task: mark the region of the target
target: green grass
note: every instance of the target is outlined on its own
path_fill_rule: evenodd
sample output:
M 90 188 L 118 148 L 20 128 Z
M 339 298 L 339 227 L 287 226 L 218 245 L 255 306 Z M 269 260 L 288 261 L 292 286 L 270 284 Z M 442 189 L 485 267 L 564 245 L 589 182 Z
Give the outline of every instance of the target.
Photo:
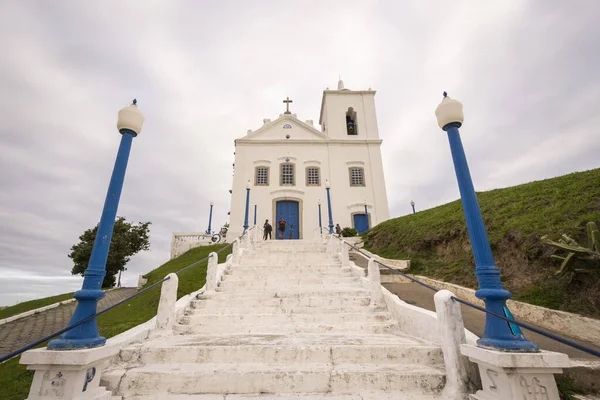
M 481 210 L 497 265 L 501 270 L 504 283 L 517 299 L 552 308 L 600 317 L 600 300 L 594 295 L 600 288 L 600 274 L 593 274 L 570 283 L 554 276 L 559 264 L 549 257 L 555 250 L 541 242 L 541 236 L 546 235 L 556 239 L 564 232 L 585 243 L 585 224 L 589 221 L 600 222 L 600 168 L 588 171 L 574 173 L 559 177 L 477 194 Z M 431 209 L 387 221 L 378 225 L 364 235 L 366 248 L 384 257 L 395 259 L 411 259 L 410 272 L 476 288 L 477 283 L 474 274 L 474 263 L 461 202 L 457 200 Z
M 23 302 L 0 310 L 0 319 L 7 318 L 25 312 L 46 306 L 62 301 L 70 299 L 74 296 L 72 292 L 71 293 L 67 293 L 49 297 Z
M 156 315 L 160 294 L 160 285 L 98 317 L 98 323 L 100 334 L 105 337 L 109 338 L 147 321 Z M 18 356 L 0 365 L 0 400 L 24 400 L 28 395 L 33 373 L 26 370 L 25 366 L 18 363 Z M 160 280 L 170 273 L 178 270 L 209 255 L 210 252 L 217 251 L 226 245 L 222 244 L 196 248 L 189 251 L 177 258 L 169 261 L 156 269 L 145 275 L 148 279 L 146 287 Z M 197 290 L 205 284 L 207 263 L 206 261 L 183 272 L 179 275 L 178 298 Z M 223 263 L 232 249 L 228 249 L 219 254 L 219 262 Z

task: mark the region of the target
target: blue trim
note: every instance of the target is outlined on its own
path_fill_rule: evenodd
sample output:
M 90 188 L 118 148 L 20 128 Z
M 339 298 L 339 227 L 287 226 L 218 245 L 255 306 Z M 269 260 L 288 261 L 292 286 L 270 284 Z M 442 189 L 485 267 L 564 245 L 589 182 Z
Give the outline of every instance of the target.
M 101 289 L 106 270 L 106 264 L 119 202 L 133 138 L 137 134 L 130 130 L 123 129 L 121 140 L 98 228 L 88 266 L 84 273 L 84 278 L 82 289 L 73 294 L 78 302 L 74 313 L 68 325 L 74 324 L 96 313 L 98 299 L 104 298 L 104 293 Z M 49 342 L 48 349 L 77 349 L 97 347 L 105 345 L 106 339 L 99 335 L 96 318 L 94 318 L 61 335 L 58 339 Z
M 328 207 L 329 227 L 329 233 L 332 234 L 334 233 L 334 228 L 332 216 L 332 212 L 330 194 L 330 188 L 326 188 L 327 196 Z
M 212 214 L 213 210 L 213 205 L 210 205 L 210 209 L 209 220 L 208 228 L 206 232 L 206 234 L 210 235 L 211 233 Z
M 322 223 L 321 208 L 321 204 L 318 204 L 319 222 L 319 227 L 321 236 L 322 234 Z
M 484 301 L 486 310 L 498 314 L 505 315 L 506 300 L 511 297 L 511 293 L 504 289 L 500 277 L 500 272 L 495 263 L 480 210 L 458 129 L 461 125 L 458 121 L 443 126 L 443 130 L 447 132 L 468 230 L 476 265 L 475 273 L 478 280 L 480 289 L 476 292 L 476 296 Z M 506 351 L 533 352 L 539 351 L 538 345 L 526 340 L 522 334 L 513 334 L 509 323 L 487 313 L 483 337 L 477 341 L 479 346 Z
M 257 205 L 255 205 L 254 208 L 254 225 L 256 225 L 257 221 Z
M 249 212 L 249 206 L 250 194 L 250 190 L 251 189 L 247 188 L 247 192 L 245 208 L 245 215 L 244 224 L 243 229 L 244 227 L 244 233 L 245 233 L 249 226 L 248 222 Z

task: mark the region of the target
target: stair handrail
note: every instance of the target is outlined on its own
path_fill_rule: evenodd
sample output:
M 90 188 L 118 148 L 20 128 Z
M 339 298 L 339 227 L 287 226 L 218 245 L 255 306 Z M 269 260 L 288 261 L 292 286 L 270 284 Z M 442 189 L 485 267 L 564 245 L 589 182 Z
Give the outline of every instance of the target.
M 524 322 L 519 321 L 513 318 L 509 318 L 505 316 L 488 310 L 482 307 L 453 295 L 451 298 L 455 301 L 503 320 L 509 323 L 514 324 L 553 340 L 577 349 L 600 358 L 600 351 L 581 345 L 573 341 L 543 330 Z M 407 274 L 403 273 L 396 269 L 389 266 L 375 258 L 373 258 L 376 263 L 406 278 L 435 292 L 438 292 L 438 289 Z M 372 258 L 355 246 L 347 242 L 340 237 L 335 235 L 331 235 L 341 240 L 343 246 L 345 244 L 368 259 Z
M 136 297 L 165 282 L 171 278 L 167 275 L 166 277 L 122 300 L 103 310 L 97 312 L 83 319 L 49 335 L 44 337 L 6 355 L 0 357 L 0 364 L 19 355 L 57 336 L 62 334 L 103 314 Z M 210 256 L 208 256 L 187 266 L 175 272 L 178 275 L 192 267 L 208 260 Z M 233 242 L 216 251 L 216 254 L 219 254 L 232 246 Z M 249 234 L 249 232 L 256 227 L 252 227 L 235 240 L 240 240 L 244 235 Z

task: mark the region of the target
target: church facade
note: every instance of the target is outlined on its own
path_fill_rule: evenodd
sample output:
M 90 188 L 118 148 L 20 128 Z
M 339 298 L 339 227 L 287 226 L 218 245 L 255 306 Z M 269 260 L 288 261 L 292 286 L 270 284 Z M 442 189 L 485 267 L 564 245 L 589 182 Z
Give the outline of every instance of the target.
M 330 186 L 330 192 L 333 224 L 338 224 L 342 227 L 353 227 L 362 232 L 390 218 L 380 149 L 382 141 L 379 137 L 374 98 L 376 91 L 370 89 L 357 91 L 345 89 L 341 80 L 337 90 L 323 90 L 319 124 L 321 129 L 316 128 L 311 120 L 302 121 L 289 111 L 290 99 L 284 100 L 286 111 L 275 120 L 264 119 L 262 127 L 254 131 L 249 130 L 246 136 L 235 140 L 235 158 L 228 239 L 238 237 L 243 231 L 247 191 L 250 187 L 248 225 L 253 227 L 255 211 L 257 225 L 262 226 L 267 218 L 273 227 L 273 240 L 277 237 L 277 223 L 282 217 L 286 222 L 285 239 L 313 239 L 319 232 L 319 202 L 321 213 L 322 229 L 324 234 L 328 232 L 328 209 L 326 187 Z

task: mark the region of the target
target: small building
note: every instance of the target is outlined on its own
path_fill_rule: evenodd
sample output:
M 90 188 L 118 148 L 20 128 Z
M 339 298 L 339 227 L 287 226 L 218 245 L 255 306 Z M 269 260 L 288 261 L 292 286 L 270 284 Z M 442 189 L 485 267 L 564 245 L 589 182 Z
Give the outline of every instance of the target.
M 235 238 L 243 232 L 247 187 L 251 188 L 248 221 L 252 227 L 256 208 L 257 224 L 262 226 L 267 218 L 274 228 L 273 239 L 277 236 L 277 222 L 283 218 L 286 222 L 285 239 L 313 238 L 319 231 L 319 202 L 321 206 L 321 217 L 324 234 L 328 231 L 328 215 L 326 187 L 330 185 L 330 190 L 333 224 L 338 224 L 342 227 L 354 227 L 360 232 L 390 218 L 381 155 L 381 141 L 379 134 L 374 99 L 376 90 L 347 90 L 340 79 L 337 90 L 323 90 L 319 123 L 320 128 L 315 127 L 312 120 L 302 121 L 290 111 L 291 100 L 285 99 L 286 111 L 274 120 L 264 119 L 261 127 L 254 131 L 249 130 L 246 136 L 235 140 L 235 157 L 228 239 Z

